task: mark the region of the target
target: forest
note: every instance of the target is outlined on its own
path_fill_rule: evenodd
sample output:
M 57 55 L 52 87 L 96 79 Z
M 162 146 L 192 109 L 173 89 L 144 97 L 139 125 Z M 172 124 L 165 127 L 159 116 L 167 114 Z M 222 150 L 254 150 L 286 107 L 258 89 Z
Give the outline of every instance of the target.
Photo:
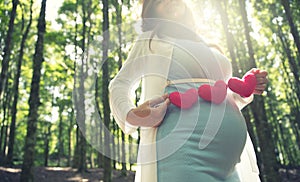
M 37 168 L 48 169 L 58 167 L 62 169 L 72 169 L 83 174 L 96 169 L 102 173 L 101 178 L 104 182 L 114 181 L 115 172 L 124 177 L 124 181 L 133 181 L 127 176 L 134 174 L 139 135 L 124 135 L 110 114 L 108 85 L 126 60 L 132 44 L 140 32 L 141 0 L 51 0 L 0 0 L 0 58 L 1 62 L 0 89 L 0 176 L 7 174 L 6 169 L 18 169 L 17 177 L 13 178 L 18 181 L 38 181 L 34 172 Z M 199 32 L 207 41 L 220 45 L 233 66 L 234 76 L 240 77 L 248 70 L 255 67 L 268 71 L 268 83 L 266 91 L 260 96 L 256 95 L 252 103 L 242 110 L 246 120 L 248 129 L 255 147 L 262 182 L 295 181 L 300 180 L 300 33 L 300 0 L 189 0 L 190 5 L 194 12 L 199 28 Z M 135 101 L 138 101 L 140 93 L 138 88 Z

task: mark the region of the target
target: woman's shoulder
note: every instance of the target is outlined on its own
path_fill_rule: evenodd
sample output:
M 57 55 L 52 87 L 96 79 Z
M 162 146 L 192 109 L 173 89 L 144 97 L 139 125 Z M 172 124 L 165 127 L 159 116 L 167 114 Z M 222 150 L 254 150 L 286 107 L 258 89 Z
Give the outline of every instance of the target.
M 146 31 L 148 32 L 143 32 L 137 35 L 137 36 L 134 42 L 133 46 L 131 50 L 131 54 L 135 56 L 148 55 L 154 55 L 152 54 L 162 55 L 166 57 L 171 57 L 174 44 L 170 42 L 172 41 L 165 40 L 165 38 L 159 37 L 157 35 L 153 34 L 153 31 Z

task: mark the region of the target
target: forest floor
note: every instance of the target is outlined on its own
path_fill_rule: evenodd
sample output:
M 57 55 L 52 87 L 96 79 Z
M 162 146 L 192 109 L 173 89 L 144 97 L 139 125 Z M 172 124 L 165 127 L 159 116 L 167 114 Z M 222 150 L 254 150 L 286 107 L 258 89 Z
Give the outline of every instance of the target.
M 88 171 L 83 173 L 79 173 L 74 169 L 66 167 L 35 167 L 34 170 L 34 181 L 39 182 L 101 182 L 103 178 L 103 169 L 88 169 Z M 0 165 L 0 182 L 19 182 L 20 180 L 21 169 L 19 168 L 11 168 L 1 167 Z M 133 182 L 134 180 L 134 172 L 128 171 L 127 172 L 126 176 L 122 175 L 122 171 L 116 171 L 114 170 L 112 174 L 112 182 Z
M 88 169 L 88 171 L 83 173 L 78 173 L 75 169 L 69 168 L 63 167 L 65 168 L 59 167 L 36 167 L 34 169 L 35 181 L 38 182 L 101 182 L 103 178 L 103 169 Z M 0 166 L 0 182 L 18 182 L 20 178 L 21 170 L 20 168 L 8 168 Z M 279 170 L 281 177 L 280 182 L 299 182 L 300 176 L 300 168 L 298 169 L 288 169 L 290 170 L 282 169 Z M 113 171 L 112 177 L 114 182 L 134 182 L 134 172 L 128 171 L 126 176 L 122 175 L 121 171 Z

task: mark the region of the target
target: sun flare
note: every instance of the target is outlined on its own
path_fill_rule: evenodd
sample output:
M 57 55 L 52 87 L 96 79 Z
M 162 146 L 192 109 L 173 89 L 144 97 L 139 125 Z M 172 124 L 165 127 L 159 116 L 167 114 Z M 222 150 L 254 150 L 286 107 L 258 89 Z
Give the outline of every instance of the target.
M 198 31 L 201 36 L 203 36 L 203 38 L 209 42 L 213 42 L 219 44 L 222 38 L 222 32 L 220 32 L 220 26 L 222 25 L 219 14 L 210 2 L 192 1 L 187 1 L 187 5 L 190 7 L 193 12 L 194 16 L 194 18 L 198 27 Z

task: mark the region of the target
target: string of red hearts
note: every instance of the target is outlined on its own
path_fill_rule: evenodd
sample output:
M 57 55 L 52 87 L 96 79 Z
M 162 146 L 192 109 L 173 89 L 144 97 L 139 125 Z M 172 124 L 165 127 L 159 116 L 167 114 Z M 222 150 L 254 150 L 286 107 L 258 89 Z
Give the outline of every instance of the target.
M 227 93 L 227 88 L 231 89 L 234 92 L 238 94 L 243 97 L 249 97 L 254 91 L 257 83 L 256 81 L 256 77 L 254 73 L 246 73 L 241 79 L 237 77 L 232 77 L 229 79 L 227 84 L 222 80 L 216 81 L 214 85 L 205 84 L 201 85 L 198 89 L 194 88 L 189 89 L 183 93 L 176 91 L 169 94 L 169 98 L 171 103 L 178 107 L 182 109 L 189 109 L 197 102 L 199 97 L 206 101 L 211 102 L 215 104 L 221 104 L 226 97 Z

